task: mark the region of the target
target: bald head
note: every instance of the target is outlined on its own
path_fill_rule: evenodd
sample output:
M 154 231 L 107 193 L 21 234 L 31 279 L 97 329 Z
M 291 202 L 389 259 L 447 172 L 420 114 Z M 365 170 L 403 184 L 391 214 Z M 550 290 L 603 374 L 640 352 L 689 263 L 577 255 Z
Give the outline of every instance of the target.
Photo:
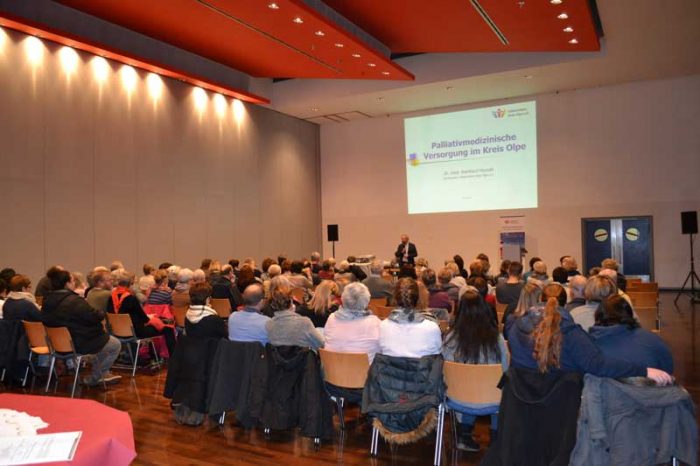
M 263 287 L 259 284 L 255 283 L 250 285 L 245 288 L 243 295 L 243 300 L 245 305 L 251 307 L 261 307 L 261 304 L 264 297 L 264 292 Z

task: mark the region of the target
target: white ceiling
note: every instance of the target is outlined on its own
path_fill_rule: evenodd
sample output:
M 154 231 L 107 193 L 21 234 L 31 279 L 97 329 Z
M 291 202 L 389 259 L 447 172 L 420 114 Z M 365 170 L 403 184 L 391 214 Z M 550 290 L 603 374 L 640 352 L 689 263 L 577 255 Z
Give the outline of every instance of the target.
M 295 79 L 272 84 L 270 107 L 278 111 L 321 124 L 337 124 L 332 120 L 338 121 L 414 111 L 453 105 L 622 83 L 641 80 L 669 78 L 700 73 L 700 0 L 596 0 L 605 35 L 600 53 L 582 53 L 426 54 L 396 60 L 417 77 L 414 82 L 315 80 Z M 329 120 L 324 115 L 346 114 Z

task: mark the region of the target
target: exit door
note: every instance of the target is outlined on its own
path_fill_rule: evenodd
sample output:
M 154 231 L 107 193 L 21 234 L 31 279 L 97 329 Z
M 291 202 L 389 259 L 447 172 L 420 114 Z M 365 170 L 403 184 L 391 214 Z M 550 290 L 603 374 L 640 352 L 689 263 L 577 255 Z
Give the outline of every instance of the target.
M 600 265 L 605 258 L 615 258 L 620 265 L 620 272 L 629 277 L 639 277 L 646 281 L 653 281 L 653 238 L 652 217 L 648 216 L 636 217 L 598 218 L 582 219 L 583 261 L 585 271 Z

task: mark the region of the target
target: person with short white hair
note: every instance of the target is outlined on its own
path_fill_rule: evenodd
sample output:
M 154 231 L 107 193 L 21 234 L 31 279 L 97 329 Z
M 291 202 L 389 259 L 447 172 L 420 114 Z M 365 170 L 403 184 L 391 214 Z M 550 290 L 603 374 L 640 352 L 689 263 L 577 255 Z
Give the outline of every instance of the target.
M 193 272 L 192 283 L 192 284 L 197 283 L 201 283 L 205 281 L 206 281 L 206 273 L 203 269 L 199 268 Z
M 173 306 L 178 307 L 189 307 L 191 302 L 189 291 L 194 274 L 192 270 L 187 268 L 179 269 L 177 276 L 177 282 L 173 290 L 172 296 Z
M 375 354 L 380 351 L 379 342 L 379 328 L 381 321 L 369 311 L 368 306 L 370 298 L 370 293 L 368 287 L 361 283 L 354 282 L 346 285 L 342 294 L 342 306 L 329 316 L 324 329 L 325 349 L 336 352 L 367 353 L 371 364 Z
M 369 290 L 371 298 L 375 299 L 380 298 L 387 299 L 391 297 L 393 290 L 392 284 L 387 280 L 382 277 L 383 270 L 383 266 L 382 262 L 378 260 L 373 260 L 370 266 L 370 276 L 364 279 L 362 282 Z
M 181 269 L 181 267 L 176 265 L 171 265 L 171 266 L 167 268 L 168 285 L 170 289 L 174 289 L 178 282 L 178 276 L 179 272 Z
M 603 276 L 608 278 L 615 284 L 617 288 L 617 294 L 621 296 L 621 297 L 625 299 L 634 312 L 634 307 L 632 304 L 631 298 L 623 291 L 617 285 L 619 283 L 618 278 L 618 274 L 616 270 L 608 268 L 604 268 L 599 271 L 598 275 Z
M 569 300 L 565 306 L 565 309 L 570 312 L 577 307 L 582 306 L 586 304 L 585 291 L 587 280 L 583 275 L 575 275 L 569 281 L 568 291 L 569 293 Z

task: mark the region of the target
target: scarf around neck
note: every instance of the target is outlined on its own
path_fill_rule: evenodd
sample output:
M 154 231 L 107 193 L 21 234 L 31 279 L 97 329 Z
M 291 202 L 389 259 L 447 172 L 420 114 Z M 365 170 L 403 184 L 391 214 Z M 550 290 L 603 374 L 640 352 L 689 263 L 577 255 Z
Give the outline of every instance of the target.
M 204 305 L 190 305 L 190 306 L 186 314 L 186 319 L 192 323 L 196 324 L 206 317 L 214 315 L 214 317 L 218 315 L 215 310 L 208 306 Z
M 368 316 L 371 312 L 368 310 L 364 310 L 348 309 L 341 306 L 334 314 L 336 319 L 347 321 L 348 320 L 353 320 L 362 318 Z
M 419 323 L 425 320 L 426 316 L 417 310 L 413 309 L 409 309 L 397 308 L 392 311 L 388 317 L 388 319 L 400 324 L 405 323 Z
M 8 294 L 7 299 L 11 299 L 18 300 L 23 299 L 29 301 L 34 304 L 38 309 L 39 307 L 34 295 L 29 292 L 16 291 L 12 291 Z

